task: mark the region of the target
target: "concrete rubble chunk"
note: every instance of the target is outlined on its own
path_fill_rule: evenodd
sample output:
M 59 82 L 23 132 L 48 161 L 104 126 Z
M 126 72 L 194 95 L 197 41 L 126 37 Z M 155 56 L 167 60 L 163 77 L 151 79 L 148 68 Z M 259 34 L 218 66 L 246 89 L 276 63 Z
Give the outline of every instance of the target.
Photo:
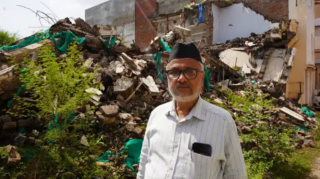
M 139 136 L 142 136 L 143 131 L 144 130 L 139 127 L 135 127 L 133 131 L 133 132 Z
M 138 68 L 133 59 L 130 57 L 125 53 L 121 53 L 122 56 L 128 66 L 134 71 L 138 70 Z M 119 57 L 121 57 L 120 55 Z
M 94 95 L 90 97 L 92 98 L 92 99 L 98 102 L 99 100 L 100 102 L 101 96 L 95 95 Z
M 92 99 L 90 99 L 90 101 L 93 105 L 98 106 L 99 106 L 100 103 Z
M 223 101 L 219 98 L 217 98 L 213 100 L 217 103 L 222 104 L 223 104 Z
M 111 61 L 108 67 L 109 70 L 118 74 L 120 74 L 126 71 L 125 65 L 124 67 L 123 64 L 119 61 Z
M 16 129 L 17 125 L 17 122 L 13 121 L 14 122 L 5 122 L 3 125 L 3 130 L 5 130 Z
M 112 36 L 117 35 L 117 27 L 115 26 L 109 25 L 97 24 L 99 25 L 94 25 L 93 27 L 94 31 L 97 31 L 98 32 L 100 36 Z
M 117 115 L 119 111 L 119 106 L 115 104 L 113 105 L 105 105 L 100 107 L 100 112 L 101 112 L 108 116 L 112 117 Z
M 18 127 L 21 128 L 30 127 L 33 123 L 32 119 L 27 119 L 25 120 L 18 120 Z
M 153 76 L 149 76 L 146 78 L 141 78 L 142 82 L 148 87 L 148 91 L 149 90 L 151 94 L 157 94 L 159 93 L 159 89 L 156 84 L 153 78 L 151 77 Z
M 283 107 L 279 110 L 281 111 L 298 120 L 302 122 L 304 122 L 305 121 L 304 117 L 297 113 L 285 107 Z
M 114 86 L 113 91 L 116 94 L 121 94 L 125 99 L 128 98 L 133 91 L 134 89 L 134 84 L 133 79 L 129 78 L 125 76 L 122 76 L 121 78 L 117 80 Z
M 119 115 L 120 119 L 124 120 L 131 119 L 132 118 L 133 120 L 133 118 L 131 114 L 127 113 L 119 113 Z
M 130 124 L 127 124 L 125 127 L 127 131 L 131 132 L 135 129 L 134 125 Z
M 92 66 L 93 62 L 93 58 L 88 58 L 83 65 L 84 66 L 88 68 Z
M 26 142 L 28 138 L 24 135 L 22 134 L 18 134 L 14 139 L 14 143 L 17 144 L 21 145 L 22 144 Z
M 21 157 L 19 153 L 18 152 L 18 147 L 9 145 L 5 147 L 7 152 L 8 152 L 9 156 L 8 158 L 8 162 L 7 162 L 8 164 L 15 163 L 21 161 Z
M 310 140 L 304 140 L 304 143 L 302 144 L 302 148 L 309 147 L 315 148 L 315 144 L 314 141 Z
M 94 88 L 91 88 L 84 90 L 88 93 L 96 94 L 97 95 L 102 95 L 102 92 L 99 90 Z
M 5 122 L 3 123 L 7 122 L 11 122 L 12 121 L 12 117 L 11 119 L 10 115 L 6 114 L 7 115 L 0 116 L 0 121 Z

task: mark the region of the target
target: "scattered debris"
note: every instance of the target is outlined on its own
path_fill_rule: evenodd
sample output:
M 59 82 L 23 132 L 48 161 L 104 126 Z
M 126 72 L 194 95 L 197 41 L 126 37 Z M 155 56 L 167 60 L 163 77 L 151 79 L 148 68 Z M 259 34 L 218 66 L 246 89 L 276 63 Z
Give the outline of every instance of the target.
M 18 152 L 18 147 L 9 145 L 5 147 L 7 148 L 6 149 L 9 154 L 8 160 L 8 164 L 15 163 L 21 161 L 21 157 L 19 153 Z
M 85 135 L 84 134 L 81 138 L 80 143 L 85 146 L 89 146 L 89 144 Z

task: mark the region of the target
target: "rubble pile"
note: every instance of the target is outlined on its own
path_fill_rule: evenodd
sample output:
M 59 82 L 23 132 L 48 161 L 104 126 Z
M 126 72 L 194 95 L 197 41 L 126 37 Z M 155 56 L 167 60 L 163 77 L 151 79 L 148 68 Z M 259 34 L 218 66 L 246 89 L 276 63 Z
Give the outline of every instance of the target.
M 213 91 L 204 93 L 203 95 L 208 101 L 229 111 L 235 120 L 238 132 L 238 134 L 250 134 L 252 130 L 262 124 L 273 125 L 284 128 L 294 129 L 296 134 L 291 136 L 293 140 L 296 140 L 294 148 L 299 149 L 307 147 L 315 147 L 314 136 L 314 131 L 318 130 L 318 120 L 314 108 L 300 105 L 294 100 L 287 99 L 283 96 L 278 97 L 274 97 L 273 93 L 264 92 L 265 84 L 260 84 L 256 83 L 249 78 L 248 78 L 240 84 L 242 85 L 232 85 L 231 80 L 226 80 L 212 86 L 214 90 Z M 248 100 L 267 95 L 263 100 L 271 100 L 273 106 L 267 107 L 263 107 L 256 103 L 253 103 L 249 108 L 249 112 L 246 112 L 245 104 L 237 104 L 235 105 L 230 96 L 228 96 L 225 90 L 230 91 L 241 98 L 248 98 Z M 255 118 L 254 114 L 258 114 L 269 115 L 269 117 L 256 121 L 258 119 L 251 119 L 252 121 L 248 124 L 238 119 L 246 119 Z
M 36 60 L 38 55 L 38 49 L 47 44 L 55 44 L 56 48 L 56 56 L 61 58 L 67 55 L 61 50 L 70 36 L 64 32 L 72 32 L 74 41 L 76 38 L 84 41 L 79 44 L 82 48 L 83 55 L 79 57 L 84 61 L 83 65 L 87 68 L 87 72 L 92 72 L 97 68 L 97 72 L 95 75 L 94 84 L 100 86 L 100 89 L 92 88 L 85 90 L 88 93 L 93 94 L 88 104 L 78 107 L 73 121 L 80 121 L 85 118 L 86 114 L 93 113 L 92 120 L 98 124 L 99 131 L 103 132 L 106 148 L 112 148 L 121 149 L 126 142 L 134 138 L 142 139 L 147 121 L 152 110 L 157 106 L 171 100 L 165 84 L 158 78 L 158 65 L 154 59 L 153 54 L 163 50 L 159 43 L 168 43 L 172 46 L 174 39 L 179 37 L 171 32 L 171 33 L 162 39 L 158 37 L 152 44 L 153 44 L 149 51 L 142 52 L 133 44 L 130 48 L 122 44 L 115 27 L 107 25 L 100 25 L 90 26 L 81 19 L 76 19 L 74 24 L 67 18 L 59 21 L 49 29 L 50 38 L 44 38 L 42 42 L 36 43 L 17 49 L 10 51 L 0 51 L 1 67 L 0 75 L 1 103 L 1 107 L 11 109 L 19 104 L 13 100 L 9 107 L 8 103 L 17 93 L 22 85 L 19 81 L 18 75 L 13 71 L 16 64 L 21 62 L 26 57 L 21 55 L 28 52 L 32 58 Z M 18 118 L 2 112 L 0 119 L 0 146 L 14 145 L 10 151 L 10 155 L 18 152 L 17 146 L 36 143 L 39 139 L 37 134 L 45 132 L 47 130 L 41 120 L 37 118 L 32 119 Z M 36 101 L 25 94 L 25 89 L 17 94 L 25 101 L 32 103 Z M 89 145 L 85 135 L 83 135 L 79 140 L 81 144 L 87 146 Z M 19 154 L 18 157 L 11 157 L 8 162 L 17 162 L 22 160 Z M 12 61 L 7 59 L 18 56 L 19 60 Z M 100 161 L 96 165 L 103 165 Z M 96 110 L 92 111 L 93 106 Z M 138 168 L 135 164 L 133 167 Z M 121 162 L 118 166 L 122 166 Z
M 128 140 L 138 138 L 142 140 L 147 121 L 152 110 L 159 105 L 172 100 L 167 88 L 165 74 L 161 75 L 165 68 L 170 49 L 174 43 L 185 39 L 188 29 L 176 27 L 177 31 L 172 31 L 162 37 L 156 37 L 152 40 L 148 49 L 142 52 L 133 44 L 130 48 L 122 44 L 115 27 L 108 25 L 96 25 L 92 27 L 79 18 L 75 20 L 75 25 L 67 18 L 59 21 L 50 28 L 48 37 L 43 39 L 42 43 L 36 43 L 11 51 L 0 51 L 0 92 L 1 98 L 0 107 L 8 108 L 7 104 L 17 92 L 22 84 L 13 72 L 13 68 L 24 59 L 23 53 L 30 53 L 33 59 L 37 59 L 37 49 L 47 44 L 53 44 L 57 45 L 56 57 L 65 56 L 60 49 L 65 43 L 68 36 L 53 36 L 58 33 L 72 32 L 81 42 L 83 53 L 81 57 L 88 72 L 92 72 L 98 67 L 98 72 L 95 76 L 94 83 L 100 85 L 100 89 L 90 88 L 85 91 L 93 94 L 88 104 L 78 107 L 74 122 L 84 119 L 86 114 L 93 113 L 92 120 L 98 124 L 99 130 L 103 132 L 106 148 L 112 147 L 120 149 Z M 314 138 L 308 130 L 317 128 L 317 119 L 314 114 L 310 115 L 305 114 L 308 108 L 298 108 L 296 103 L 283 97 L 283 87 L 280 78 L 276 81 L 266 77 L 259 70 L 248 73 L 242 73 L 231 65 L 224 62 L 219 56 L 225 50 L 230 49 L 243 51 L 247 55 L 253 53 L 261 59 L 268 59 L 276 48 L 283 48 L 292 39 L 293 34 L 282 27 L 278 30 L 271 30 L 263 34 L 252 34 L 247 38 L 238 38 L 224 44 L 210 46 L 200 50 L 205 65 L 211 72 L 211 90 L 206 90 L 203 96 L 210 99 L 229 110 L 233 116 L 244 112 L 233 107 L 224 93 L 220 93 L 218 89 L 229 89 L 240 95 L 249 87 L 257 89 L 259 94 L 270 93 L 274 102 L 275 109 L 265 109 L 259 106 L 252 106 L 253 110 L 265 114 L 270 114 L 271 118 L 257 122 L 287 126 L 296 126 L 297 148 L 314 147 Z M 39 119 L 20 119 L 3 113 L 0 117 L 0 146 L 7 146 L 10 157 L 9 162 L 21 161 L 17 147 L 9 145 L 20 145 L 37 142 L 37 133 L 46 131 Z M 256 126 L 235 120 L 239 134 L 248 134 Z M 19 94 L 22 99 L 31 103 L 36 101 L 25 96 L 23 91 Z M 283 56 L 287 64 L 290 59 L 291 53 L 285 50 Z M 79 140 L 85 147 L 89 145 L 84 134 Z M 249 59 L 252 66 L 258 66 L 254 59 Z M 15 57 L 14 62 L 7 60 L 8 57 Z M 155 60 L 159 54 L 161 56 L 160 61 Z M 11 107 L 17 105 L 13 100 Z M 92 106 L 96 109 L 92 112 Z M 223 75 L 219 74 L 223 70 Z M 137 164 L 132 167 L 137 168 Z
M 257 80 L 260 79 L 264 82 L 273 82 L 276 87 L 276 83 L 285 84 L 291 71 L 292 64 L 296 50 L 292 46 L 296 40 L 296 29 L 294 29 L 295 22 L 283 22 L 274 24 L 274 27 L 268 31 L 262 34 L 251 33 L 251 37 L 241 38 L 236 38 L 225 43 L 208 46 L 203 47 L 200 51 L 203 52 L 203 56 L 207 59 L 206 62 L 212 66 L 213 81 L 218 82 L 227 79 L 233 79 L 235 80 L 241 76 L 252 77 Z M 269 71 L 276 71 L 281 75 L 272 75 Z M 279 68 L 274 68 L 274 66 L 279 66 Z M 223 74 L 221 69 L 224 69 Z
M 236 38 L 232 40 L 227 41 L 224 43 L 213 45 L 208 47 L 204 47 L 204 50 L 209 51 L 213 54 L 216 54 L 227 49 L 234 48 L 242 47 L 246 47 L 246 52 L 253 52 L 257 51 L 261 49 L 276 48 L 286 48 L 286 47 L 290 41 L 294 38 L 295 34 L 295 32 L 289 30 L 290 23 L 286 23 L 284 22 L 280 24 L 279 24 L 268 31 L 262 34 L 258 34 L 252 33 L 249 37 L 243 38 Z

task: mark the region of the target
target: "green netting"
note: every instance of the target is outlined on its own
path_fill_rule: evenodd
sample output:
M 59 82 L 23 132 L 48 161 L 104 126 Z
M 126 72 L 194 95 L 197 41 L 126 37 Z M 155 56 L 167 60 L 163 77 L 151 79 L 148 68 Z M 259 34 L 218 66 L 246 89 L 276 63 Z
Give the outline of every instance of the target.
M 127 151 L 128 157 L 127 157 L 125 162 L 126 166 L 130 168 L 133 172 L 137 173 L 137 172 L 133 167 L 132 165 L 135 164 L 139 164 L 140 160 L 140 156 L 142 147 L 143 141 L 142 139 L 131 139 L 133 140 L 129 140 L 125 145 L 125 149 L 124 149 L 120 152 L 116 154 L 114 154 L 110 151 L 109 150 L 107 151 L 99 157 L 96 161 L 99 162 L 108 163 L 113 157 L 122 155 L 125 150 Z
M 164 38 L 161 38 L 159 43 L 162 45 L 164 50 L 162 51 L 166 51 L 171 52 L 172 49 L 168 46 L 168 44 L 162 39 Z
M 307 108 L 309 107 L 303 107 L 299 110 L 305 111 L 305 114 L 309 116 L 309 117 L 313 117 L 314 116 L 313 112 L 312 112 Z
M 0 47 L 0 50 L 9 51 L 22 48 L 24 47 L 32 44 L 41 42 L 43 39 L 47 39 L 51 38 L 55 44 L 57 48 L 60 53 L 66 53 L 68 45 L 75 39 L 79 44 L 82 44 L 85 40 L 85 38 L 79 38 L 74 34 L 72 32 L 66 31 L 60 32 L 53 35 L 50 35 L 48 28 L 45 32 L 41 32 L 34 35 L 20 43 L 12 46 L 6 46 Z M 60 45 L 56 42 L 55 38 L 59 38 L 60 40 Z M 112 40 L 111 44 L 115 44 L 115 40 L 113 38 L 114 42 Z
M 74 34 L 71 32 L 67 31 L 63 31 L 63 32 L 58 33 L 51 36 L 51 38 L 53 41 L 56 47 L 60 53 L 66 53 L 67 51 L 68 45 L 75 40 L 80 44 L 84 43 L 85 39 L 86 38 L 79 38 Z M 55 38 L 57 38 L 57 36 L 60 40 L 60 45 L 56 42 Z
M 157 59 L 156 60 L 156 61 L 158 65 L 158 76 L 161 81 L 163 81 L 162 75 L 160 70 L 161 68 L 161 56 L 162 52 L 157 52 L 159 53 L 156 53 L 152 56 Z M 159 44 L 161 44 L 162 45 L 164 50 L 162 51 L 166 51 L 171 52 L 171 48 L 168 45 L 163 39 L 162 37 L 159 42 Z
M 140 160 L 140 156 L 142 147 L 143 141 L 142 139 L 132 139 L 125 144 L 125 148 L 127 148 L 127 152 L 128 156 L 126 159 L 125 163 L 132 171 L 136 172 L 132 165 L 135 164 L 139 164 Z
M 46 37 L 46 33 L 41 32 L 36 34 L 35 35 L 30 37 L 22 42 L 18 44 L 10 46 L 6 46 L 0 47 L 0 50 L 9 51 L 22 48 L 29 45 L 40 42 Z
M 308 131 L 309 129 L 309 128 L 302 126 L 298 126 L 294 129 L 297 130 L 301 130 Z
M 23 83 L 19 88 L 16 94 L 15 93 L 15 97 L 19 95 L 23 90 L 27 82 L 27 81 Z M 15 98 L 11 99 L 12 100 L 8 101 L 7 106 L 9 109 L 11 105 L 14 99 Z M 22 74 L 28 73 L 28 70 L 26 68 L 22 68 L 21 73 L 22 71 Z
M 155 54 L 152 56 L 156 58 L 156 61 L 158 65 L 158 76 L 161 81 L 163 81 L 162 75 L 161 72 L 161 56 L 162 52 L 160 52 Z
M 112 37 L 110 41 L 110 39 L 107 39 L 105 42 L 105 44 L 103 48 L 105 49 L 103 50 L 110 50 L 115 44 L 117 39 L 116 36 L 114 37 Z
M 211 74 L 211 71 L 208 70 L 207 67 L 203 66 L 205 67 L 205 74 L 204 85 L 207 90 L 210 90 L 210 82 L 209 82 Z

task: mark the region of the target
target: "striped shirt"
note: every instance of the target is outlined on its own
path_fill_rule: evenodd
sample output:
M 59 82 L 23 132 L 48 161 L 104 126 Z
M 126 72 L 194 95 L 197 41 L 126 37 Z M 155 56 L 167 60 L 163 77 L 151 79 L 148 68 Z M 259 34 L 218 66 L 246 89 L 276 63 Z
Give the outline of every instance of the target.
M 179 119 L 175 111 L 175 105 L 173 101 L 162 105 L 153 110 L 149 119 L 145 135 L 141 153 L 139 171 L 137 175 L 137 179 L 225 179 L 247 179 L 247 174 L 244 160 L 239 140 L 235 123 L 230 114 L 225 110 L 209 103 L 199 97 L 199 99 L 188 115 L 183 119 Z M 199 154 L 192 151 L 192 144 L 196 142 L 212 145 L 212 153 L 211 157 Z

